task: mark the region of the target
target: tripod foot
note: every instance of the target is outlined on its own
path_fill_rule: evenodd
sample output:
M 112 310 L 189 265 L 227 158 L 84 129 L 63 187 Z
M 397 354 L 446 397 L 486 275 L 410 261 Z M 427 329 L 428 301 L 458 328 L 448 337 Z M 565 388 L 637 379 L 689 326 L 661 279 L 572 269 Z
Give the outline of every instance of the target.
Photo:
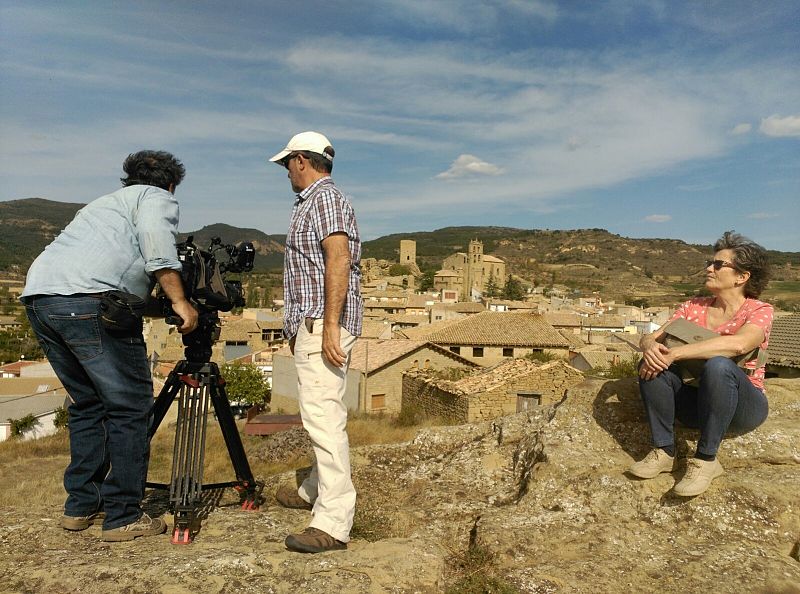
M 190 529 L 188 528 L 175 527 L 172 534 L 171 544 L 191 544 L 192 540 Z
M 247 511 L 258 511 L 260 507 L 258 500 L 253 500 L 247 499 L 242 502 L 241 509 Z

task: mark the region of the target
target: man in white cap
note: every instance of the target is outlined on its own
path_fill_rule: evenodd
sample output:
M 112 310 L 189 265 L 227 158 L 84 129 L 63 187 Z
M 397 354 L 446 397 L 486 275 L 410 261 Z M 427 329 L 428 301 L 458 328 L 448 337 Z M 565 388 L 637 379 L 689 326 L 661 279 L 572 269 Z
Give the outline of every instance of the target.
M 297 194 L 286 239 L 284 273 L 285 312 L 284 319 L 284 335 L 289 338 L 297 369 L 299 402 L 302 421 L 312 441 L 315 458 L 311 473 L 298 489 L 282 486 L 275 497 L 282 506 L 310 510 L 314 515 L 309 527 L 301 533 L 288 536 L 285 543 L 289 550 L 312 553 L 346 548 L 355 510 L 356 493 L 351 478 L 348 437 L 346 432 L 347 410 L 343 401 L 350 352 L 362 326 L 363 302 L 360 293 L 360 272 L 361 244 L 354 212 L 349 200 L 338 190 L 330 176 L 335 152 L 326 136 L 316 132 L 304 132 L 294 136 L 283 150 L 269 160 L 287 168 L 292 190 Z

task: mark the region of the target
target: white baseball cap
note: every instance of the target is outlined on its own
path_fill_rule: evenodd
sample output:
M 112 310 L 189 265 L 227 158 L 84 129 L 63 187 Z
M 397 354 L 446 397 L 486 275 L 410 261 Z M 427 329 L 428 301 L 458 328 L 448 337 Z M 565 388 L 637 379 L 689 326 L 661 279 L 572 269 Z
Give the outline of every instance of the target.
M 317 132 L 311 131 L 307 131 L 298 134 L 292 137 L 284 149 L 268 160 L 271 162 L 276 162 L 280 164 L 280 161 L 293 152 L 307 151 L 319 154 L 332 163 L 333 159 L 332 150 L 325 152 L 328 148 L 332 149 L 332 145 L 328 138 Z

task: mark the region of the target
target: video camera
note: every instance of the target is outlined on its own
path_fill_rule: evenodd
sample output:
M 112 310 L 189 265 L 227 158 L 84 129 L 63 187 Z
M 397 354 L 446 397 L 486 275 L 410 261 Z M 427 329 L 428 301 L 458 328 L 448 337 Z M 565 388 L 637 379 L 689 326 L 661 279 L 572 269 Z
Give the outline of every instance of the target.
M 202 250 L 193 243 L 193 236 L 188 236 L 185 241 L 176 244 L 179 259 L 182 264 L 181 278 L 186 298 L 197 308 L 200 314 L 221 311 L 229 311 L 235 307 L 242 307 L 245 303 L 241 281 L 226 278 L 229 273 L 239 273 L 252 271 L 255 255 L 255 250 L 251 242 L 240 242 L 235 245 L 223 244 L 219 237 L 213 237 L 208 250 Z M 164 315 L 168 323 L 173 323 L 177 318 L 171 307 L 169 299 L 164 295 L 159 295 Z

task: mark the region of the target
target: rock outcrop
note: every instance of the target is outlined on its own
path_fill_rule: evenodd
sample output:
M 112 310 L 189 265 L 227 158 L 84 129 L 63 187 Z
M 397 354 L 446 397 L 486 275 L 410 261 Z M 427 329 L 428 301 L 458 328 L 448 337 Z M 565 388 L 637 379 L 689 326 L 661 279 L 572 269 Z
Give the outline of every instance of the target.
M 648 450 L 648 436 L 634 380 L 589 380 L 572 389 L 560 403 L 485 423 L 425 429 L 409 443 L 353 449 L 354 478 L 359 494 L 354 539 L 346 552 L 307 556 L 287 552 L 281 543 L 287 532 L 304 528 L 308 513 L 279 508 L 271 496 L 261 512 L 243 512 L 226 499 L 208 515 L 193 545 L 171 546 L 167 537 L 114 544 L 100 542 L 97 527 L 74 535 L 57 528 L 59 509 L 0 509 L 0 592 L 214 592 L 441 592 L 452 586 L 468 586 L 483 577 L 496 591 L 542 593 L 575 592 L 800 592 L 800 380 L 768 380 L 771 413 L 767 422 L 754 432 L 724 441 L 719 457 L 726 471 L 704 495 L 686 500 L 669 493 L 681 470 L 645 482 L 626 477 L 623 469 Z M 308 447 L 299 433 L 282 435 L 279 451 Z M 679 455 L 693 451 L 696 432 L 679 431 Z M 267 494 L 281 482 L 296 479 L 293 473 L 267 479 Z M 259 456 L 276 452 L 266 444 Z

